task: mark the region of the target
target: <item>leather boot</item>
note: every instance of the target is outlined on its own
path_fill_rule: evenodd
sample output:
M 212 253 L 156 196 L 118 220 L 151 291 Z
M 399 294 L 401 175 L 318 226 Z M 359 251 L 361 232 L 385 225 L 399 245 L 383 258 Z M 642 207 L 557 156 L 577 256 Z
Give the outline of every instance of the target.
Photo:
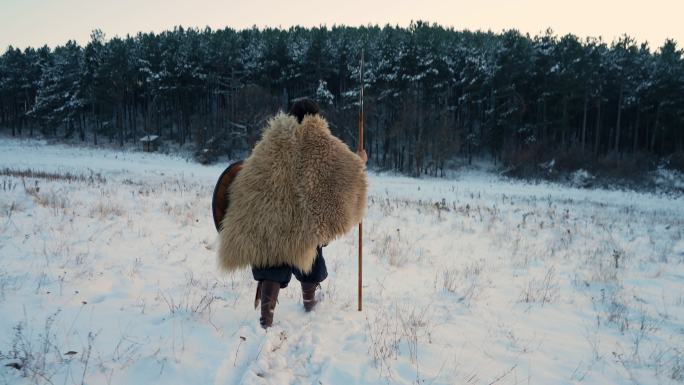
M 302 289 L 303 303 L 306 312 L 310 312 L 314 308 L 317 303 L 315 296 L 316 290 L 320 287 L 320 283 L 313 283 L 301 282 Z
M 265 281 L 260 281 L 257 287 L 257 297 L 261 302 L 261 311 L 260 324 L 265 329 L 272 326 L 274 311 L 277 301 L 278 295 L 280 288 L 280 283 L 278 282 L 263 280 Z M 255 298 L 255 308 L 258 302 Z

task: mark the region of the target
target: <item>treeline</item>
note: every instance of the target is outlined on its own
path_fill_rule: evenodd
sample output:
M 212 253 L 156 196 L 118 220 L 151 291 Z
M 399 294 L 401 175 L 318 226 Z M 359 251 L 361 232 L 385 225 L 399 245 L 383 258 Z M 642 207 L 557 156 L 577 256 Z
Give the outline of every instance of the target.
M 364 51 L 366 143 L 371 165 L 412 174 L 439 174 L 455 159 L 487 154 L 513 167 L 561 158 L 598 163 L 606 159 L 655 159 L 684 151 L 684 62 L 681 51 L 671 39 L 655 49 L 625 36 L 609 44 L 599 39 L 581 40 L 572 35 L 556 36 L 551 32 L 533 37 L 512 30 L 501 33 L 460 31 L 418 21 L 405 28 L 387 26 L 312 28 L 223 30 L 177 28 L 172 31 L 106 39 L 100 31 L 94 31 L 89 42 L 83 47 L 71 41 L 55 48 L 8 48 L 0 59 L 0 125 L 15 135 L 31 135 L 38 129 L 43 135 L 73 137 L 97 143 L 105 138 L 123 145 L 150 133 L 180 145 L 192 144 L 203 154 L 232 154 L 252 148 L 267 117 L 301 97 L 312 97 L 321 103 L 335 133 L 355 147 L 360 81 L 360 52 Z

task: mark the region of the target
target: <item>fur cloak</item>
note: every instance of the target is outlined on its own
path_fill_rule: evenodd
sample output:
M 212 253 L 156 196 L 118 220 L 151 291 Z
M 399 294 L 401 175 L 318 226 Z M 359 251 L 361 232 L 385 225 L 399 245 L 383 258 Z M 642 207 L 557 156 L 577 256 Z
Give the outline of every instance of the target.
M 349 231 L 362 220 L 365 213 L 367 192 L 367 180 L 364 163 L 358 155 L 351 151 L 345 143 L 331 134 L 325 119 L 318 115 L 306 115 L 300 125 L 295 117 L 280 113 L 269 121 L 259 141 L 228 189 L 230 204 L 223 219 L 219 237 L 218 260 L 221 268 L 228 271 L 251 266 L 261 268 L 288 265 L 295 267 L 306 273 L 310 271 L 315 258 L 317 245 L 325 244 Z

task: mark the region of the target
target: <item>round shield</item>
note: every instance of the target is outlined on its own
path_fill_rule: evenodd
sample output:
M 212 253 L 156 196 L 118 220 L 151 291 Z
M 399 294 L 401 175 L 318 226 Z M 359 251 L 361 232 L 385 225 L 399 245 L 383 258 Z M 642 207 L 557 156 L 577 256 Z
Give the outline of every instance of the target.
M 212 212 L 215 225 L 217 231 L 220 231 L 221 223 L 229 206 L 228 188 L 241 169 L 244 160 L 240 160 L 229 165 L 222 173 L 218 179 L 213 193 L 212 202 Z

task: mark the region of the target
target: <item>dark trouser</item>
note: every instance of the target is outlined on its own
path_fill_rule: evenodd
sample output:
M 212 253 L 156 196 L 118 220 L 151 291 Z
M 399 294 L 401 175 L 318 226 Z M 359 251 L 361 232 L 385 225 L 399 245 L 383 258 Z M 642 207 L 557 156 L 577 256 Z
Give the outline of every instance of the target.
M 256 268 L 252 267 L 253 278 L 258 281 L 268 280 L 269 281 L 279 282 L 282 288 L 287 287 L 291 279 L 293 273 L 298 281 L 308 283 L 316 283 L 321 282 L 327 278 L 327 268 L 322 253 L 322 247 L 318 246 L 316 252 L 316 256 L 310 273 L 305 274 L 295 267 L 287 265 L 265 268 Z

